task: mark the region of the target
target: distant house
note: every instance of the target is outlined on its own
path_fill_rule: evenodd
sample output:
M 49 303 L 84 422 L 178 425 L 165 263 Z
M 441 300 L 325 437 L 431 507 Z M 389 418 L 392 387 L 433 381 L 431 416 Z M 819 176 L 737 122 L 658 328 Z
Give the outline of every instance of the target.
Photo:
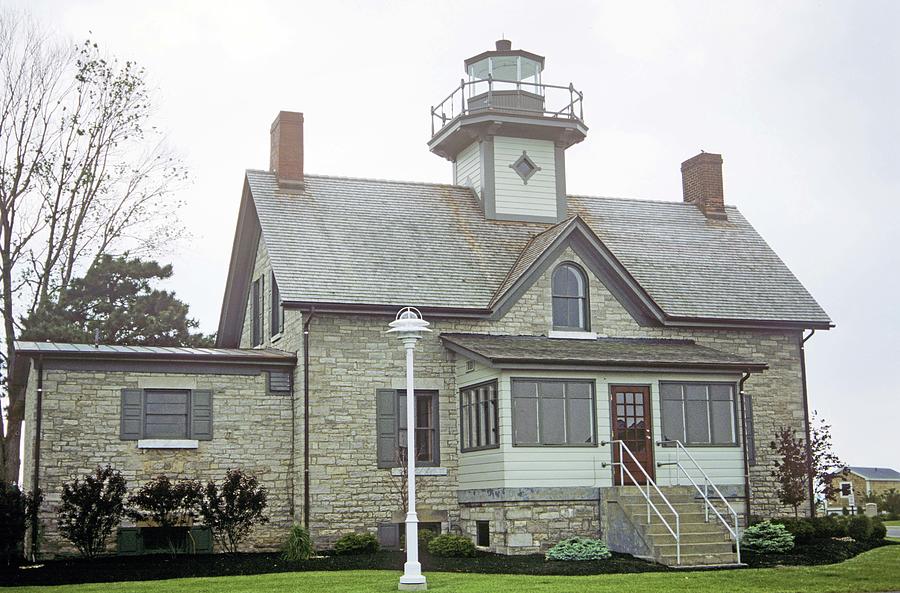
M 566 151 L 587 136 L 578 90 L 543 81 L 544 58 L 502 42 L 466 61 L 464 82 L 434 110 L 430 150 L 453 164 L 450 185 L 312 175 L 304 171 L 303 114 L 282 111 L 272 124 L 270 168 L 245 172 L 216 349 L 150 348 L 18 343 L 13 387 L 27 390 L 26 486 L 45 490 L 43 553 L 72 552 L 55 527 L 52 511 L 64 481 L 99 464 L 113 464 L 134 486 L 157 474 L 207 479 L 239 466 L 257 474 L 270 493 L 269 523 L 254 530 L 249 544 L 259 550 L 282 546 L 293 523 L 306 524 L 320 547 L 351 531 L 375 532 L 385 546 L 397 546 L 404 514 L 398 490 L 406 431 L 415 429 L 419 521 L 470 537 L 482 548 L 508 554 L 538 553 L 567 536 L 602 537 L 615 549 L 669 564 L 730 564 L 736 561 L 734 540 L 747 517 L 791 512 L 776 499 L 770 443 L 780 427 L 808 430 L 804 354 L 805 330 L 829 329 L 831 319 L 736 207 L 725 204 L 721 155 L 702 152 L 682 163 L 682 201 L 659 201 L 570 195 L 566 189 Z M 384 333 L 399 307 L 418 306 L 434 332 L 416 347 L 415 418 L 406 418 L 404 351 L 396 339 Z M 707 492 L 723 517 L 705 514 Z M 133 539 L 120 538 L 120 551 L 140 549 Z M 652 490 L 657 515 L 640 493 Z M 597 163 L 599 188 L 605 163 Z
M 826 512 L 841 512 L 845 509 L 852 509 L 862 505 L 864 495 L 878 495 L 893 489 L 900 491 L 900 472 L 893 469 L 872 467 L 848 466 L 843 473 L 832 478 L 832 483 L 836 491 L 836 495 L 826 502 Z

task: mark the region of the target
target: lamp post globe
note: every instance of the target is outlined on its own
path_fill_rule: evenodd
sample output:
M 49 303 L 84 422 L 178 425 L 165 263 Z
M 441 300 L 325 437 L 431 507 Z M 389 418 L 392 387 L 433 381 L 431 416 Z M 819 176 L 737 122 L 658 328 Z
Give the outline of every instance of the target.
M 399 582 L 398 589 L 406 591 L 427 589 L 426 577 L 421 573 L 421 565 L 418 558 L 418 518 L 416 512 L 415 463 L 415 422 L 414 351 L 416 343 L 426 334 L 431 332 L 428 322 L 423 319 L 421 313 L 413 307 L 405 307 L 398 312 L 394 321 L 388 324 L 390 328 L 387 333 L 396 335 L 403 345 L 406 353 L 406 369 L 407 389 L 406 406 L 407 428 L 407 491 L 408 507 L 405 524 L 406 561 L 404 565 L 404 573 Z

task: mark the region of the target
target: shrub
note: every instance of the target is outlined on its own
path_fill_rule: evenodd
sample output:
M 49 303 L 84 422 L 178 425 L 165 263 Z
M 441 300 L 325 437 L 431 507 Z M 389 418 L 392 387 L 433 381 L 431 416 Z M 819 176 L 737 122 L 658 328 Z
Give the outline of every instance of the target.
M 429 542 L 440 534 L 436 531 L 432 529 L 425 528 L 418 531 L 418 539 L 419 543 L 427 548 Z
M 846 530 L 844 524 L 836 517 L 832 515 L 827 515 L 814 518 L 812 522 L 814 529 L 814 537 L 818 539 L 822 539 L 846 537 Z
M 125 480 L 120 473 L 109 466 L 102 468 L 98 466 L 93 473 L 84 475 L 83 479 L 64 484 L 60 505 L 57 512 L 59 532 L 72 542 L 82 555 L 88 558 L 93 558 L 104 550 L 106 541 L 114 528 L 118 526 L 126 511 L 124 504 L 124 499 L 127 488 Z
M 602 540 L 596 539 L 574 537 L 569 539 L 563 540 L 552 547 L 546 554 L 546 559 L 550 560 L 567 561 L 578 561 L 603 560 L 611 557 L 611 553 L 606 545 Z
M 887 535 L 887 529 L 882 520 L 876 517 L 871 519 L 871 529 L 868 541 L 873 542 L 884 540 Z
M 792 518 L 790 519 L 780 519 L 775 522 L 783 525 L 794 538 L 795 543 L 810 543 L 816 536 L 816 529 L 811 518 Z
M 794 538 L 784 525 L 767 521 L 762 522 L 749 527 L 745 530 L 741 541 L 743 546 L 748 549 L 761 553 L 783 553 L 791 550 L 794 546 Z
M 435 556 L 464 558 L 462 557 L 474 557 L 476 552 L 475 546 L 471 539 L 460 535 L 450 534 L 441 534 L 432 538 L 428 545 L 428 552 Z
M 199 513 L 223 549 L 230 553 L 236 553 L 238 546 L 246 537 L 255 523 L 267 523 L 268 519 L 263 513 L 267 504 L 267 490 L 260 486 L 255 476 L 246 474 L 237 468 L 228 471 L 220 487 L 213 481 L 208 482 L 199 501 Z
M 30 496 L 21 492 L 17 486 L 0 480 L 0 553 L 7 565 L 11 564 L 12 560 L 18 556 L 30 517 L 29 508 L 31 504 L 29 500 Z
M 285 561 L 292 562 L 307 560 L 316 554 L 309 532 L 305 527 L 294 525 L 291 530 L 287 543 L 282 553 L 282 557 Z
M 872 532 L 872 524 L 870 518 L 864 515 L 856 515 L 849 519 L 847 531 L 850 538 L 858 542 L 868 541 Z
M 128 498 L 128 513 L 134 520 L 150 522 L 160 528 L 162 536 L 172 554 L 177 552 L 188 533 L 192 519 L 196 516 L 202 497 L 202 487 L 198 481 L 188 480 L 172 482 L 163 474 L 146 483 L 134 494 Z
M 381 548 L 375 535 L 367 532 L 368 533 L 353 533 L 347 534 L 338 539 L 334 546 L 334 550 L 337 555 L 348 555 L 371 554 L 376 552 Z

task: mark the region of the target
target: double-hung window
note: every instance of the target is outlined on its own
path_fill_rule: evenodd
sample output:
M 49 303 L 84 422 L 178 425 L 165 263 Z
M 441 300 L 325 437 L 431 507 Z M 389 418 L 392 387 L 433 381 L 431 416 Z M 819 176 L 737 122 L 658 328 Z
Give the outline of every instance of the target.
M 464 388 L 460 390 L 461 448 L 462 452 L 499 447 L 498 397 L 496 380 L 485 383 Z
M 513 430 L 513 444 L 520 446 L 596 446 L 594 382 L 589 380 L 528 379 L 513 378 L 512 383 Z
M 736 446 L 738 442 L 736 392 L 734 383 L 665 382 L 660 384 L 662 428 L 664 440 L 679 440 L 685 445 L 705 445 Z

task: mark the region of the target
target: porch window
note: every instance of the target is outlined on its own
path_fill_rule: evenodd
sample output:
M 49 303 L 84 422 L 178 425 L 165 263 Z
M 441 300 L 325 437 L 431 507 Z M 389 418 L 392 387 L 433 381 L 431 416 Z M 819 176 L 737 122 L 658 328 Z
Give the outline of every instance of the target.
M 730 383 L 667 383 L 660 383 L 663 440 L 679 440 L 685 445 L 712 445 L 733 446 L 738 445 L 735 385 Z
M 571 331 L 589 331 L 587 297 L 587 281 L 584 273 L 579 267 L 572 263 L 563 263 L 554 270 L 552 277 L 552 321 L 554 330 Z
M 460 391 L 461 447 L 462 452 L 499 447 L 497 381 L 485 383 L 465 388 Z
M 595 402 L 593 381 L 583 380 L 527 379 L 512 379 L 513 433 L 513 444 L 521 446 L 592 446 L 596 445 L 595 426 Z

